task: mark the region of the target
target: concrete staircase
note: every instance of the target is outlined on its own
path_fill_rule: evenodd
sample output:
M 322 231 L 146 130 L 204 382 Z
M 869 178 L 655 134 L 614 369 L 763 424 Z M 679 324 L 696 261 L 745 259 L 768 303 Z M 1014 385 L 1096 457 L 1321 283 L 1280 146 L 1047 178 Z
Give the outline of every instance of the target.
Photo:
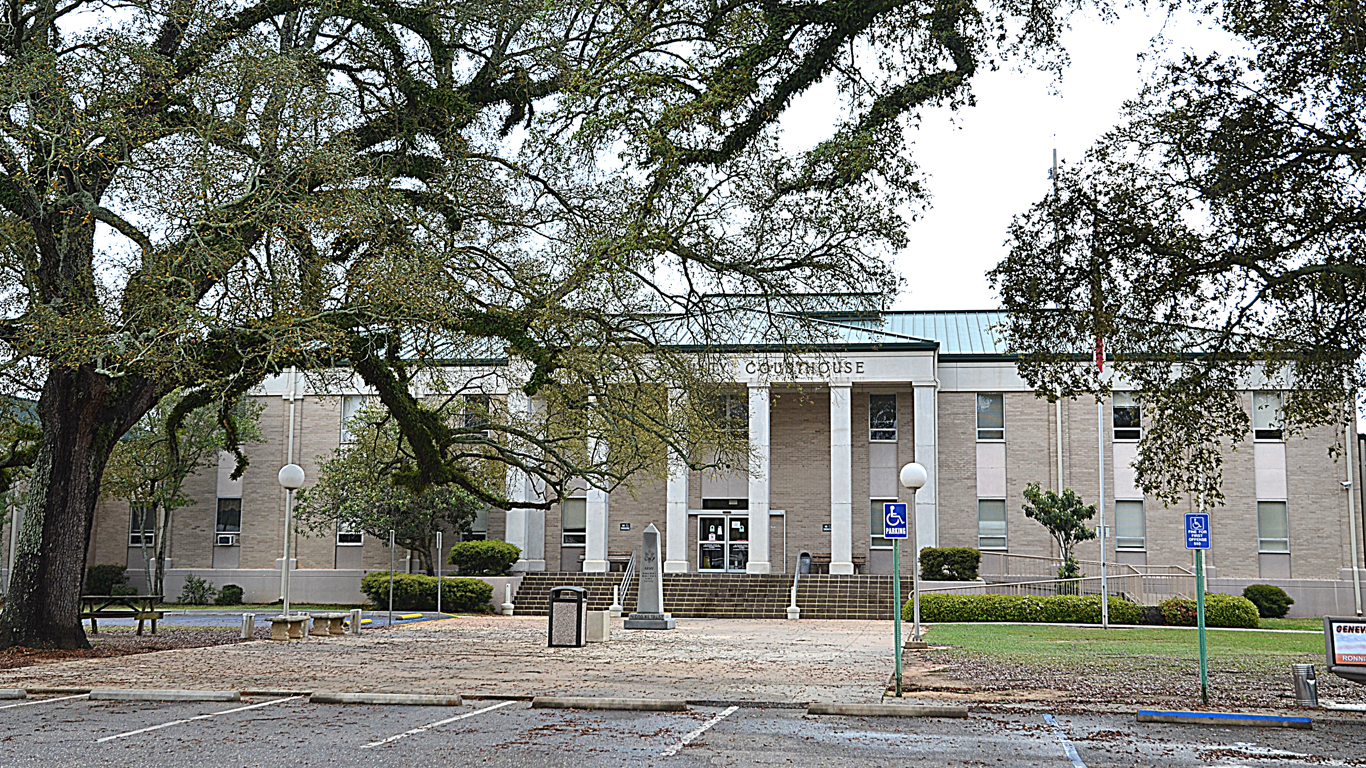
M 785 619 L 792 579 L 790 574 L 755 575 L 743 574 L 664 574 L 665 609 L 677 618 Z M 799 582 L 798 601 L 802 619 L 891 619 L 893 615 L 892 577 L 887 575 L 804 575 Z M 525 575 L 514 597 L 517 615 L 546 615 L 550 589 L 561 586 L 578 586 L 587 590 L 589 610 L 607 610 L 611 603 L 612 586 L 620 584 L 622 574 L 533 572 Z M 635 610 L 638 585 L 638 576 L 621 600 L 626 613 Z M 903 599 L 910 596 L 910 577 L 903 577 Z

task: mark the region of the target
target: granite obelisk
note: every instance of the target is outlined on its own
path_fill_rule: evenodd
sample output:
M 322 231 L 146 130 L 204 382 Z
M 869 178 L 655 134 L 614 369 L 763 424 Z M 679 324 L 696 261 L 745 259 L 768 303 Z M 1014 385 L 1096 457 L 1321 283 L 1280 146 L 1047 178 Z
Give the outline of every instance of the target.
M 631 614 L 624 622 L 624 629 L 673 629 L 676 625 L 670 614 L 664 612 L 663 589 L 661 569 L 660 531 L 651 523 L 644 531 L 639 569 L 637 577 L 639 583 L 637 605 L 637 611 Z

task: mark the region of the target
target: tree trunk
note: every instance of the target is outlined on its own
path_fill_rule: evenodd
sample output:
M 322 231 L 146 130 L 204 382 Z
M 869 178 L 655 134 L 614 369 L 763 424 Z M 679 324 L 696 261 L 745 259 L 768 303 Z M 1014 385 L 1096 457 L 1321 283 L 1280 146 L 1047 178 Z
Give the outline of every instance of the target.
M 96 372 L 92 365 L 73 369 L 54 368 L 49 374 L 37 405 L 43 436 L 28 485 L 28 493 L 6 605 L 0 617 L 0 649 L 15 646 L 68 649 L 89 647 L 79 613 L 88 544 L 103 470 L 116 441 L 158 400 L 156 383 L 139 377 L 111 378 Z

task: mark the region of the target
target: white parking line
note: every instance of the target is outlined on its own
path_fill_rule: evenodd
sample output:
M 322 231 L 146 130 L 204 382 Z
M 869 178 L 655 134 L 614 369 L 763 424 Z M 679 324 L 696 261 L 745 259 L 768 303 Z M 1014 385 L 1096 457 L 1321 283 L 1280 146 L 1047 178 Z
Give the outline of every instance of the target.
M 1087 768 L 1086 764 L 1082 761 L 1075 747 L 1061 727 L 1056 721 L 1052 714 L 1045 714 L 1044 718 L 1047 723 L 1053 727 L 1066 755 L 1071 762 L 1074 768 Z
M 49 703 L 79 698 L 85 698 L 90 694 L 86 694 L 80 694 L 64 696 L 49 699 L 35 700 L 1 706 L 0 709 L 4 709 Z
M 244 711 L 304 698 L 301 695 L 288 697 L 212 713 L 176 720 L 161 724 L 97 739 L 95 743 L 101 743 L 124 737 L 145 733 L 180 724 L 210 718 L 221 715 Z
M 731 714 L 738 710 L 739 706 L 730 706 L 701 725 L 688 733 L 676 744 L 662 752 L 660 756 L 667 757 L 675 755 L 683 748 L 709 729 Z
M 374 742 L 365 745 L 361 748 L 372 748 L 393 742 L 403 738 L 423 732 L 433 728 L 464 719 L 512 704 L 517 703 L 517 700 L 508 700 L 477 710 L 438 721 Z

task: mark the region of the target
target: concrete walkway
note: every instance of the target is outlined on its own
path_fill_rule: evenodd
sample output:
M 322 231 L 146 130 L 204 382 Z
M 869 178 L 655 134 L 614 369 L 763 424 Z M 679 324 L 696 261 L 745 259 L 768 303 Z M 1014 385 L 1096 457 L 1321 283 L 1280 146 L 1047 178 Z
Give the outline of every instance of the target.
M 502 695 L 573 695 L 686 698 L 707 700 L 877 702 L 892 671 L 892 627 L 889 621 L 680 620 L 674 631 L 625 631 L 616 618 L 609 643 L 577 648 L 546 648 L 546 618 L 486 616 L 431 621 L 348 636 L 283 643 L 264 641 L 46 664 L 0 671 L 0 688 L 92 687 L 325 690 Z

